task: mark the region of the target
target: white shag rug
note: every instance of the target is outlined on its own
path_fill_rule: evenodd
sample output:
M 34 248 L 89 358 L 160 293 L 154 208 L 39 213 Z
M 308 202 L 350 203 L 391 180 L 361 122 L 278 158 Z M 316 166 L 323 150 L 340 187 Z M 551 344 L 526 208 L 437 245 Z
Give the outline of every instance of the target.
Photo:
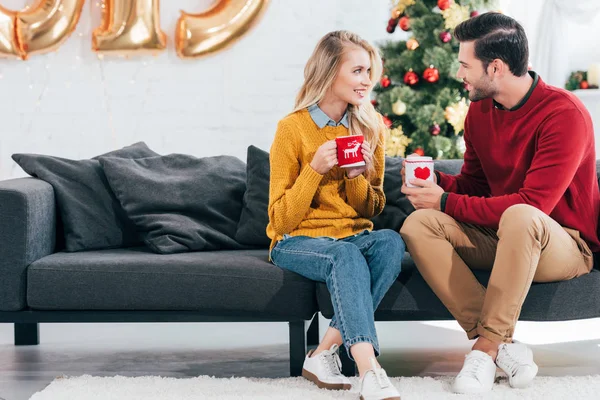
M 353 389 L 349 391 L 331 391 L 320 389 L 310 382 L 302 378 L 267 379 L 263 378 L 214 378 L 206 376 L 184 379 L 153 376 L 137 377 L 96 377 L 86 375 L 78 377 L 62 377 L 55 380 L 43 390 L 33 395 L 29 400 L 45 400 L 80 399 L 93 400 L 108 399 L 115 400 L 214 399 L 222 400 L 237 399 L 303 399 L 358 399 L 358 378 L 352 378 Z M 547 400 L 558 399 L 590 400 L 600 398 L 600 375 L 571 377 L 537 377 L 532 385 L 525 389 L 513 389 L 509 387 L 506 379 L 499 379 L 492 391 L 484 395 L 460 395 L 449 392 L 453 377 L 410 377 L 392 378 L 392 381 L 400 391 L 402 400 L 458 399 L 500 399 L 504 400 L 515 399 Z

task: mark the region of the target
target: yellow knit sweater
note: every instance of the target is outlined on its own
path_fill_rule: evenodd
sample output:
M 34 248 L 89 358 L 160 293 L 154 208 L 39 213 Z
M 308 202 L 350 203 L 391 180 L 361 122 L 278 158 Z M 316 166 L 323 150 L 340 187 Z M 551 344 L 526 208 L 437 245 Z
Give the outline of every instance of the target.
M 342 125 L 334 127 L 328 125 L 321 129 L 315 124 L 307 110 L 302 110 L 286 117 L 279 122 L 274 141 L 270 151 L 270 184 L 267 235 L 272 239 L 270 249 L 286 234 L 297 236 L 301 235 L 313 237 L 325 236 L 341 238 L 353 235 L 363 231 L 372 229 L 373 225 L 369 219 L 382 212 L 385 202 L 385 196 L 383 192 L 384 162 L 384 148 L 377 146 L 374 153 L 375 174 L 369 182 L 362 174 L 352 179 L 347 179 L 345 169 L 336 166 L 325 175 L 318 174 L 310 165 L 316 151 L 322 144 L 339 136 L 349 135 L 348 129 Z M 384 143 L 381 135 L 379 143 Z

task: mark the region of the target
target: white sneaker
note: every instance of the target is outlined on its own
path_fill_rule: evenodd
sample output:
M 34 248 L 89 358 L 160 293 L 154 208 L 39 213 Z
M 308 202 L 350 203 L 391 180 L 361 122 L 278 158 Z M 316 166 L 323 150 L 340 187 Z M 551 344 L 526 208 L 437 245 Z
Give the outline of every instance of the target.
M 483 393 L 492 389 L 495 378 L 496 370 L 496 365 L 491 356 L 484 352 L 477 350 L 472 350 L 469 354 L 465 356 L 465 361 L 462 369 L 454 380 L 453 389 L 454 393 Z
M 533 359 L 532 351 L 526 346 L 520 343 L 500 344 L 496 361 L 496 365 L 505 372 L 508 376 L 510 386 L 514 388 L 524 388 L 530 384 L 537 374 L 538 368 Z
M 341 361 L 337 353 L 338 345 L 334 343 L 329 350 L 326 350 L 311 358 L 312 350 L 307 355 L 303 365 L 302 376 L 316 384 L 320 388 L 336 390 L 349 390 L 351 386 L 350 380 L 341 373 Z
M 360 399 L 363 400 L 400 400 L 400 394 L 390 381 L 384 369 L 376 366 L 375 359 L 370 358 L 371 367 L 372 368 L 365 373 L 361 380 Z

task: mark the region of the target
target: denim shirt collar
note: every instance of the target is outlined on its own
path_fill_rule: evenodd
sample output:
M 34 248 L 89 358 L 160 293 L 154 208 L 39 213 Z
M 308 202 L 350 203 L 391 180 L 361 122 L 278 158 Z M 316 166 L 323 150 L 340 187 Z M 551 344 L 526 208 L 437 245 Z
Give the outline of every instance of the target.
M 345 112 L 342 118 L 339 122 L 334 121 L 321 110 L 317 103 L 308 107 L 308 111 L 311 117 L 317 126 L 321 129 L 327 126 L 333 126 L 335 127 L 340 125 L 340 124 L 347 128 L 348 128 L 348 119 L 347 112 Z

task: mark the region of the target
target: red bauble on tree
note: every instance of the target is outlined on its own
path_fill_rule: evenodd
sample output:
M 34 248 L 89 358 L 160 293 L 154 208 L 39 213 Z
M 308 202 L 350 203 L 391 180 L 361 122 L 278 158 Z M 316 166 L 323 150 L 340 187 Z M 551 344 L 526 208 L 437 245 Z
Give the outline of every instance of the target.
M 419 155 L 420 156 L 424 156 L 425 154 L 424 149 L 421 147 L 419 147 L 414 150 L 414 153 Z
M 405 16 L 404 16 L 399 19 L 399 23 L 398 24 L 402 30 L 407 31 L 411 30 L 410 29 L 410 21 L 409 17 Z
M 371 99 L 371 104 L 375 107 L 377 107 L 379 104 L 376 99 Z
M 428 67 L 423 73 L 423 78 L 427 81 L 431 83 L 436 83 L 439 79 L 439 71 L 435 68 L 432 66 Z
M 436 123 L 430 127 L 430 131 L 431 135 L 435 136 L 439 135 L 441 131 L 441 126 Z
M 451 41 L 452 40 L 452 36 L 450 32 L 446 31 L 444 31 L 439 34 L 439 36 L 440 40 L 444 43 L 447 43 Z
M 580 83 L 580 88 L 583 89 L 587 89 L 589 88 L 589 84 L 586 80 L 582 80 Z
M 404 77 L 404 83 L 410 86 L 413 86 L 418 83 L 419 79 L 418 75 L 411 69 L 411 70 L 406 73 Z
M 391 85 L 391 81 L 387 75 L 384 75 L 381 79 L 380 83 L 381 87 L 386 88 L 390 86 Z
M 395 31 L 398 21 L 398 19 L 392 18 L 390 18 L 386 29 L 388 33 L 392 33 Z
M 386 116 L 383 116 L 383 121 L 384 123 L 387 128 L 391 128 L 393 123 L 391 122 L 393 121 Z
M 451 0 L 438 0 L 437 4 L 440 9 L 441 10 L 445 10 L 449 8 L 451 6 L 452 2 Z
M 470 17 L 474 17 L 480 14 L 479 13 L 479 12 L 475 10 L 470 13 Z

